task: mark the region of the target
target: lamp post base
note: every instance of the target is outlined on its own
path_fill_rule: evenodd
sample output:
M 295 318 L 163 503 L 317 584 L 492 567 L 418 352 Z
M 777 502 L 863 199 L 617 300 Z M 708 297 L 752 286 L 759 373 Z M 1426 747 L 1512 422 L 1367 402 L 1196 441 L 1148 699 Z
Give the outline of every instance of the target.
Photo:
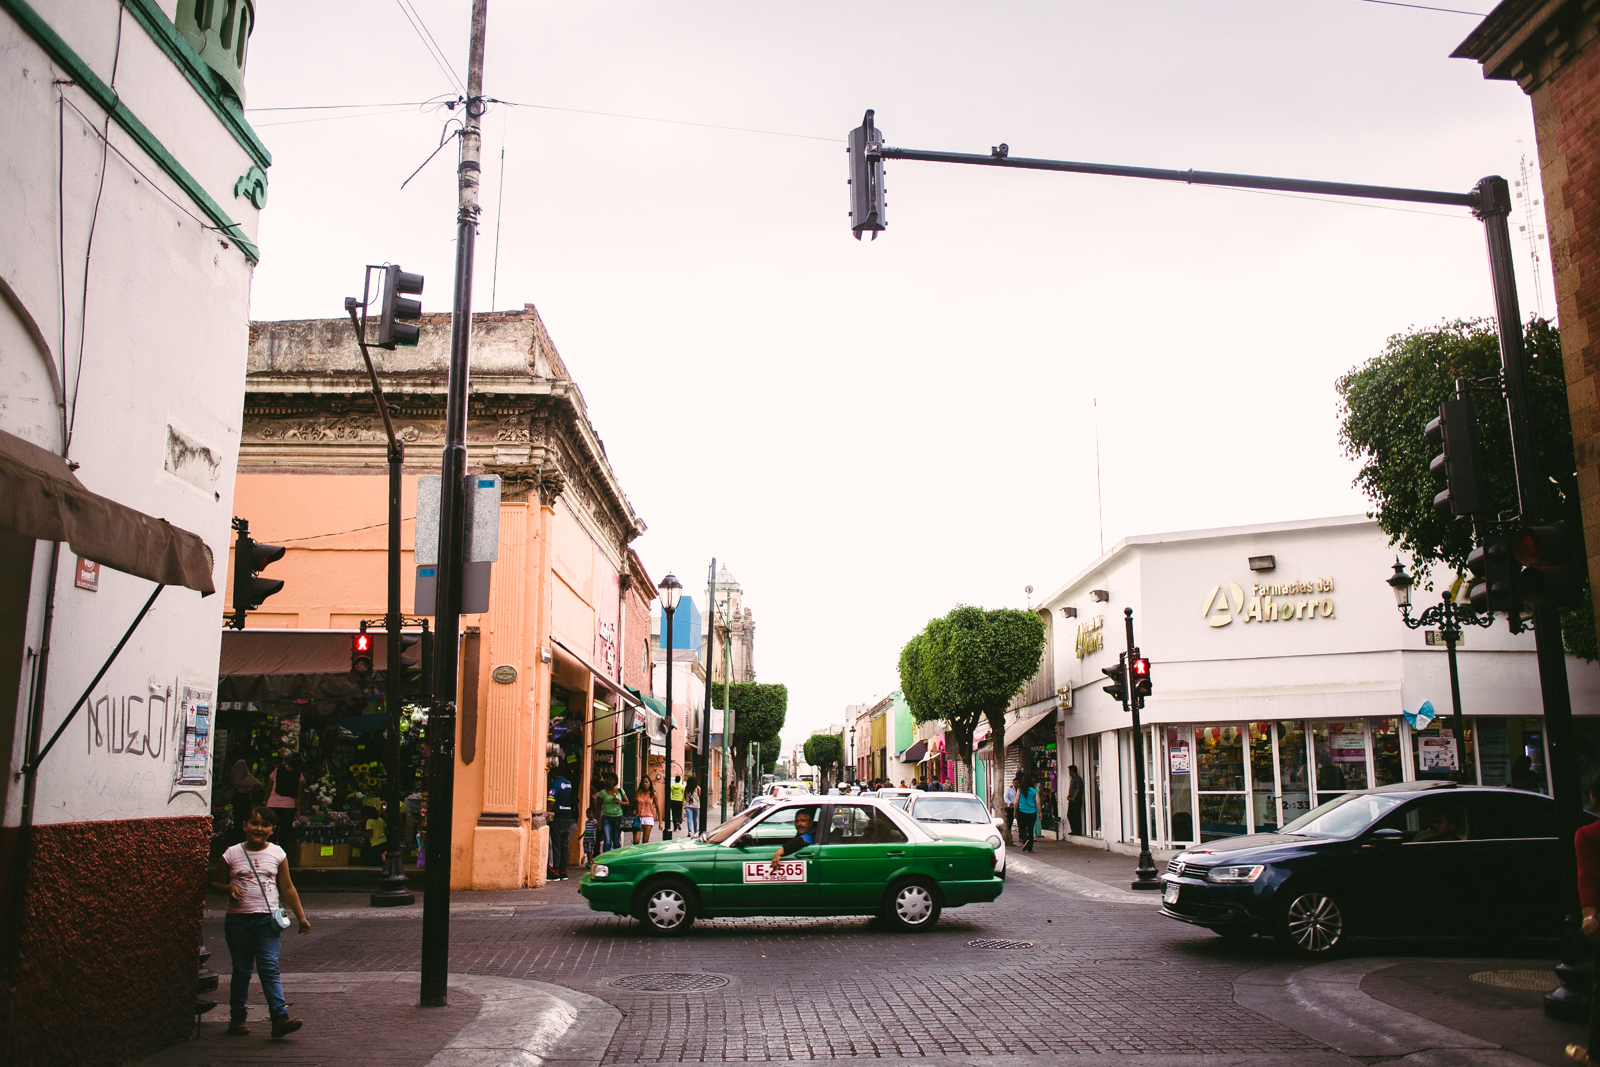
M 1164 884 L 1160 879 L 1151 854 L 1147 849 L 1140 852 L 1135 880 L 1131 884 L 1132 890 L 1149 891 L 1160 890 L 1164 888 Z
M 378 889 L 369 896 L 369 905 L 373 907 L 387 907 L 408 906 L 415 903 L 415 895 L 409 888 L 402 866 L 401 855 L 392 851 L 388 859 L 388 870 L 380 880 Z

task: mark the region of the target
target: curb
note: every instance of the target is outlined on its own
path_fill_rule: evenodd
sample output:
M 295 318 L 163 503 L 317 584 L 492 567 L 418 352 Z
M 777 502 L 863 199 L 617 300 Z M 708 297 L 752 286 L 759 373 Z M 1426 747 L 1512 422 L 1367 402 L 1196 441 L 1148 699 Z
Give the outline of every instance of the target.
M 450 974 L 449 985 L 480 997 L 479 1014 L 428 1062 L 430 1067 L 597 1067 L 621 1021 L 621 1011 L 598 998 L 564 987 L 537 981 L 464 974 Z M 383 983 L 420 985 L 420 975 L 415 972 L 310 972 L 283 976 L 298 993 L 341 992 L 353 985 Z
M 1096 901 L 1121 904 L 1161 905 L 1161 893 L 1123 889 L 1088 877 L 1063 870 L 1034 859 L 1024 859 L 1014 854 L 1007 856 L 1008 876 L 1013 873 L 1020 874 L 1030 881 L 1034 881 L 1061 892 Z

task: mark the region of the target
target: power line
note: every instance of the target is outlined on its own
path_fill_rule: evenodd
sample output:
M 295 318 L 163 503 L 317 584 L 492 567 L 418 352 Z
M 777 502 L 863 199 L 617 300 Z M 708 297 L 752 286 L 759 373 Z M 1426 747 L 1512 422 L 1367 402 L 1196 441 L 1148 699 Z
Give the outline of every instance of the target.
M 403 102 L 368 104 L 309 105 L 282 107 L 249 107 L 244 109 L 247 113 L 255 112 L 299 111 L 391 107 L 402 107 L 421 106 L 435 101 L 420 101 L 416 102 Z
M 489 98 L 486 102 L 497 103 L 512 107 L 522 107 L 596 116 L 648 121 L 740 132 L 842 143 L 844 138 L 800 134 L 784 131 L 777 131 L 766 129 L 738 127 L 687 120 L 683 120 L 623 113 L 615 113 L 518 102 Z
M 446 58 L 418 13 L 412 8 L 407 0 L 396 0 L 397 4 L 418 35 L 425 48 L 458 93 L 465 95 L 466 89 L 449 64 Z
M 1383 5 L 1454 14 L 1468 15 L 1479 18 L 1486 17 L 1484 13 L 1403 2 L 1399 0 L 1363 0 L 1363 2 L 1377 3 Z

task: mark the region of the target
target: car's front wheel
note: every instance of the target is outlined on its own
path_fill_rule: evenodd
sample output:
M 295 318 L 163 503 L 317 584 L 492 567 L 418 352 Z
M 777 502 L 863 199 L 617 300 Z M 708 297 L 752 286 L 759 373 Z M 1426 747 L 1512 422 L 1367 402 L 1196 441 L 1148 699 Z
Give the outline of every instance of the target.
M 1326 890 L 1319 887 L 1300 887 L 1291 889 L 1280 913 L 1278 938 L 1296 954 L 1322 958 L 1341 946 L 1347 935 L 1347 917 L 1338 900 Z
M 643 926 L 647 933 L 657 936 L 676 936 L 687 932 L 694 922 L 694 905 L 689 890 L 681 882 L 666 880 L 647 885 L 640 893 L 635 903 L 634 916 Z
M 906 879 L 891 886 L 886 896 L 882 915 L 890 924 L 900 929 L 909 931 L 925 929 L 933 926 L 940 916 L 941 908 L 937 888 L 931 883 L 922 879 Z

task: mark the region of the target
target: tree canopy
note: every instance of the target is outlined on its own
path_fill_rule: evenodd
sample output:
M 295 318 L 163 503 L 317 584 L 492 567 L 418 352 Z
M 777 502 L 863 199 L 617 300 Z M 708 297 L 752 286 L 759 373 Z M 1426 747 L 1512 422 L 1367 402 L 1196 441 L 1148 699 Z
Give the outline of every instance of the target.
M 787 700 L 787 685 L 775 683 L 737 682 L 728 687 L 728 701 L 734 713 L 734 725 L 730 752 L 735 768 L 742 768 L 751 751 L 751 743 L 760 743 L 761 765 L 756 774 L 768 773 L 780 754 L 781 743 L 779 736 L 786 720 Z M 713 704 L 723 708 L 724 686 L 712 684 Z
M 1441 401 L 1454 398 L 1456 378 L 1500 380 L 1501 366 L 1498 339 L 1492 319 L 1453 320 L 1391 336 L 1380 355 L 1346 374 L 1335 383 L 1340 400 L 1340 442 L 1346 454 L 1362 464 L 1354 483 L 1372 503 L 1379 526 L 1417 566 L 1441 561 L 1462 575 L 1473 544 L 1472 523 L 1436 512 L 1432 502 L 1440 487 L 1428 468 L 1438 449 L 1424 437 L 1424 426 L 1437 415 Z M 1581 532 L 1576 469 L 1559 335 L 1547 321 L 1533 318 L 1524 330 L 1530 412 L 1540 473 L 1549 478 L 1545 506 L 1550 519 L 1565 518 Z M 1475 393 L 1473 403 L 1491 508 L 1496 513 L 1514 513 L 1518 503 L 1505 401 L 1492 393 Z M 1568 651 L 1591 661 L 1596 658 L 1594 614 L 1588 607 L 1561 613 Z
M 808 737 L 803 746 L 805 761 L 822 772 L 840 763 L 844 752 L 842 735 L 819 733 Z

